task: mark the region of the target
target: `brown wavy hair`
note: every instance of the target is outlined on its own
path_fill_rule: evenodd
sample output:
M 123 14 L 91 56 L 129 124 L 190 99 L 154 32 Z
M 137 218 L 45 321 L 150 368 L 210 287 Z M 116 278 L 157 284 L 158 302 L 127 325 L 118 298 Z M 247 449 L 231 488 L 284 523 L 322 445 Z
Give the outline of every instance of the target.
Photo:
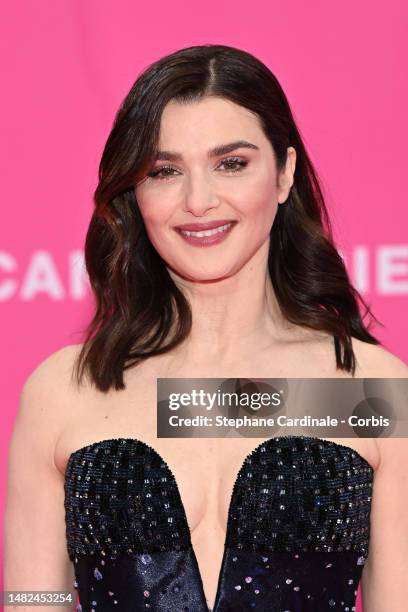
M 99 182 L 94 194 L 95 206 L 85 240 L 85 263 L 96 305 L 93 317 L 85 330 L 86 338 L 74 365 L 75 379 L 79 384 L 86 373 L 99 390 L 124 389 L 123 372 L 148 357 L 165 353 L 183 342 L 191 330 L 192 313 L 186 298 L 172 280 L 162 259 L 149 240 L 135 195 L 135 185 L 151 166 L 158 144 L 161 117 L 164 107 L 172 100 L 189 103 L 211 95 L 227 99 L 255 113 L 274 150 L 278 173 L 285 167 L 288 146 L 294 146 L 297 155 L 293 186 L 284 205 L 279 206 L 271 229 L 268 267 L 271 280 L 282 314 L 292 323 L 329 333 L 333 337 L 336 367 L 355 374 L 356 363 L 351 337 L 373 344 L 380 344 L 364 324 L 359 308 L 359 302 L 368 314 L 378 322 L 358 292 L 351 284 L 343 261 L 334 244 L 331 225 L 316 171 L 306 151 L 283 89 L 269 68 L 249 53 L 233 47 L 209 44 L 181 49 L 154 62 L 139 76 L 118 110 L 99 165 Z

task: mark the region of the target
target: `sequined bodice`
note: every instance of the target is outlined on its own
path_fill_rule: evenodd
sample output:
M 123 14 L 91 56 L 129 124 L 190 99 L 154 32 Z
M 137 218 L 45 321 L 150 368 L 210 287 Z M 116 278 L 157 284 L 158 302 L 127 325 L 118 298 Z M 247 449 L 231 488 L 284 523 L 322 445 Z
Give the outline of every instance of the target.
M 255 610 L 259 612 L 317 612 L 331 610 L 354 610 L 358 584 L 368 552 L 373 469 L 366 460 L 353 449 L 330 441 L 304 436 L 273 437 L 257 446 L 245 459 L 236 477 L 230 501 L 224 551 L 213 612 L 234 612 Z M 153 448 L 139 440 L 128 438 L 100 440 L 70 454 L 65 475 L 65 507 L 67 546 L 75 571 L 75 583 L 83 612 L 146 612 L 209 612 L 185 511 L 176 480 L 168 465 Z

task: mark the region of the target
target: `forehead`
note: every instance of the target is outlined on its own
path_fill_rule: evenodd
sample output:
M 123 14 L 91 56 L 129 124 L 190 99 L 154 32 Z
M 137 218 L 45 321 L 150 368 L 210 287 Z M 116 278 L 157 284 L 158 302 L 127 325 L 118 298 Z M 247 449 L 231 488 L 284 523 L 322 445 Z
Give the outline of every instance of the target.
M 213 97 L 207 97 L 198 101 L 183 103 L 172 100 L 164 108 L 161 119 L 159 141 L 159 148 L 173 148 L 179 150 L 183 147 L 187 148 L 190 143 L 196 145 L 202 144 L 206 149 L 211 144 L 217 144 L 228 140 L 249 139 L 258 140 L 257 144 L 262 142 L 263 133 L 257 116 L 247 109 L 229 100 Z

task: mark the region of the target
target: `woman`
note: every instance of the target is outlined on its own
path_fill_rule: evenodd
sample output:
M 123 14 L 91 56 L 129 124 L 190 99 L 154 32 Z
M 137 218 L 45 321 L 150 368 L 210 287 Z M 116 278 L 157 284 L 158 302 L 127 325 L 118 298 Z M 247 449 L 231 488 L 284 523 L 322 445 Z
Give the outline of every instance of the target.
M 138 78 L 120 108 L 103 154 L 95 197 L 96 206 L 87 235 L 85 257 L 97 308 L 83 344 L 64 347 L 43 361 L 25 382 L 10 450 L 10 484 L 7 510 L 6 589 L 70 589 L 73 581 L 84 610 L 224 611 L 229 610 L 297 611 L 354 609 L 357 585 L 362 571 L 364 612 L 404 609 L 403 580 L 407 572 L 408 489 L 401 486 L 406 474 L 408 447 L 404 439 L 321 439 L 298 436 L 264 440 L 200 438 L 175 440 L 156 437 L 156 381 L 158 377 L 407 377 L 408 366 L 381 347 L 360 316 L 358 300 L 365 304 L 348 279 L 345 267 L 335 247 L 321 189 L 281 86 L 268 68 L 247 52 L 219 44 L 185 48 L 157 61 Z M 25 545 L 15 547 L 17 531 Z M 285 493 L 286 505 L 275 500 Z

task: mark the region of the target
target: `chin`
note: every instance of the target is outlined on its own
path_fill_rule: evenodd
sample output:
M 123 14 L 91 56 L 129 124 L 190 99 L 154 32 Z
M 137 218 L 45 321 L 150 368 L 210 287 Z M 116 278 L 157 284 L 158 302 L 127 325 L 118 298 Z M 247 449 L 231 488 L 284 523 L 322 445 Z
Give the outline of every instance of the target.
M 214 271 L 209 270 L 201 273 L 196 271 L 177 271 L 173 270 L 177 275 L 189 281 L 198 283 L 201 282 L 217 282 L 232 276 L 234 272 L 224 270 Z

